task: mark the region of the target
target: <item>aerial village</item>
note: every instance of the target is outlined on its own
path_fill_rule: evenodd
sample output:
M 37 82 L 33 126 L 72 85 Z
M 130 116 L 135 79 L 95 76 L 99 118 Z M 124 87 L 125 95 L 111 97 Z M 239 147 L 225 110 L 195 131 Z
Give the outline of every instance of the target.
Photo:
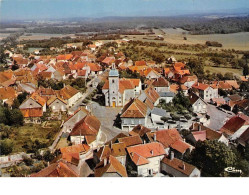
M 49 48 L 57 51 L 57 55 L 41 55 L 38 49 L 26 56 L 12 48 L 4 51 L 8 68 L 0 72 L 0 116 L 2 144 L 0 160 L 1 176 L 42 177 L 179 177 L 226 176 L 248 174 L 243 166 L 235 164 L 238 160 L 234 153 L 246 154 L 249 150 L 249 102 L 248 97 L 241 89 L 241 85 L 248 82 L 249 77 L 245 76 L 238 79 L 228 80 L 207 81 L 194 75 L 185 61 L 179 61 L 173 56 L 169 55 L 165 62 L 159 63 L 144 60 L 136 61 L 127 58 L 123 52 L 119 50 L 120 45 L 130 43 L 127 39 L 114 40 L 117 45 L 108 47 L 106 53 L 100 56 L 95 55 L 105 44 L 100 40 L 87 45 L 84 50 L 80 50 L 73 44 L 66 44 L 64 48 Z M 29 139 L 22 143 L 24 135 L 28 128 Z M 71 52 L 66 52 L 66 48 L 71 48 Z M 16 143 L 21 149 L 15 148 Z

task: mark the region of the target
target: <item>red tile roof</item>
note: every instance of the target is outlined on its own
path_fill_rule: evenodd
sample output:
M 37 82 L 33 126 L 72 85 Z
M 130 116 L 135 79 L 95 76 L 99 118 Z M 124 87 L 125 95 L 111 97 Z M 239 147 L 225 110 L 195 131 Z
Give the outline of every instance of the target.
M 238 116 L 234 116 L 228 120 L 220 130 L 222 132 L 227 134 L 228 135 L 232 135 L 243 126 L 249 124 L 249 119 L 248 119 L 249 117 L 247 117 L 236 115 Z
M 124 107 L 122 111 L 121 117 L 124 118 L 145 118 L 147 113 L 147 108 L 146 104 L 145 104 L 136 98 L 135 99 L 131 99 Z
M 192 146 L 185 142 L 184 142 L 182 138 L 177 130 L 178 129 L 168 129 L 166 130 L 162 130 L 155 132 L 156 134 L 156 141 L 160 142 L 166 148 L 170 147 L 176 150 L 181 153 L 185 153 L 186 150 L 192 148 Z
M 43 169 L 37 173 L 32 174 L 31 177 L 79 177 L 79 176 L 69 163 L 63 162 L 64 161 L 59 161 L 59 162 L 51 164 L 51 165 Z
M 40 96 L 39 97 L 38 93 L 34 92 L 31 96 L 30 98 L 37 102 L 38 103 L 42 106 L 44 106 L 46 104 L 46 100 Z
M 145 127 L 142 125 L 137 125 L 137 126 L 133 128 L 133 130 L 128 133 L 132 136 L 136 135 L 140 135 L 138 136 L 143 137 L 146 133 L 151 132 L 151 129 L 149 129 Z
M 169 85 L 168 81 L 162 77 L 159 77 L 159 78 L 155 80 L 152 84 L 154 87 L 168 87 Z
M 161 162 L 165 164 L 182 173 L 185 175 L 189 176 L 194 170 L 196 167 L 183 161 L 179 159 L 175 158 L 171 160 L 165 157 L 164 157 L 162 161 Z
M 146 64 L 147 66 L 146 61 L 136 61 L 135 64 L 135 66 L 146 66 Z
M 88 140 L 89 139 L 87 143 L 90 144 L 96 137 L 100 128 L 100 122 L 96 117 L 91 115 L 88 115 L 85 117 L 76 124 L 72 130 L 70 134 L 70 136 L 88 136 Z M 92 136 L 94 137 L 91 137 Z M 91 139 L 92 138 L 94 139 Z
M 130 136 L 122 138 L 120 138 L 117 140 L 121 143 L 124 143 L 125 147 L 129 147 L 130 146 L 142 144 L 143 142 L 139 135 L 134 135 L 136 136 Z
M 131 159 L 136 165 L 140 165 L 149 163 L 148 158 L 159 156 L 167 154 L 165 152 L 162 144 L 156 142 L 152 142 L 154 143 L 151 143 L 139 145 L 127 147 L 127 150 L 129 155 Z
M 116 173 L 120 175 L 122 177 L 128 177 L 125 167 L 114 157 L 111 155 L 108 160 L 108 162 L 105 166 L 104 164 L 104 160 L 102 161 L 96 166 L 95 171 L 95 177 L 101 177 L 106 173 Z

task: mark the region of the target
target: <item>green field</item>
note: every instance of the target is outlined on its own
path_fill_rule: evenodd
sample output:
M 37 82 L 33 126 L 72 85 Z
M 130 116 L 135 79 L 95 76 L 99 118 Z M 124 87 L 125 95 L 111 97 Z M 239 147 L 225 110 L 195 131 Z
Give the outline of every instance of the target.
M 30 124 L 26 124 L 23 126 L 16 128 L 18 127 L 13 127 L 12 130 L 10 137 L 11 141 L 13 141 L 13 149 L 12 153 L 22 152 L 26 152 L 27 150 L 24 146 L 25 144 L 30 145 L 36 140 L 49 146 L 51 145 L 60 129 L 60 122 L 58 121 L 52 121 L 47 125 L 43 127 L 43 125 L 37 124 L 38 125 Z

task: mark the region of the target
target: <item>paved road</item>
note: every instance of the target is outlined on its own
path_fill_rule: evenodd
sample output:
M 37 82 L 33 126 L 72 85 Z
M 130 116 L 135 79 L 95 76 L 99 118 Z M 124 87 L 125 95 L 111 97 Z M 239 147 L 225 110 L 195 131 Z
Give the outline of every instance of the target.
M 229 118 L 230 118 L 235 114 L 229 115 L 231 114 L 227 114 L 227 113 L 217 109 L 216 106 L 209 104 L 208 103 L 207 112 L 207 113 L 210 117 L 210 125 L 209 123 L 208 127 L 215 130 L 219 130 Z
M 100 140 L 101 142 L 105 142 L 108 141 L 114 137 L 118 134 L 122 132 L 121 129 L 114 127 L 113 125 L 117 115 L 121 110 L 121 108 L 116 108 L 101 106 L 97 103 L 96 102 L 92 102 L 88 105 L 94 115 L 100 120 L 101 124 Z

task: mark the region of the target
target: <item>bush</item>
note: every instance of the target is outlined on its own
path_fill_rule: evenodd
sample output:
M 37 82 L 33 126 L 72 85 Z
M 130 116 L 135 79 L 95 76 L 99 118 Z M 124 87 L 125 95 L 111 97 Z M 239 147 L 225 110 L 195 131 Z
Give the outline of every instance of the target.
M 11 153 L 13 149 L 13 143 L 10 139 L 7 139 L 0 141 L 0 155 L 7 155 Z
M 33 160 L 30 158 L 26 156 L 23 157 L 23 163 L 24 161 L 25 165 L 30 166 L 33 164 Z

